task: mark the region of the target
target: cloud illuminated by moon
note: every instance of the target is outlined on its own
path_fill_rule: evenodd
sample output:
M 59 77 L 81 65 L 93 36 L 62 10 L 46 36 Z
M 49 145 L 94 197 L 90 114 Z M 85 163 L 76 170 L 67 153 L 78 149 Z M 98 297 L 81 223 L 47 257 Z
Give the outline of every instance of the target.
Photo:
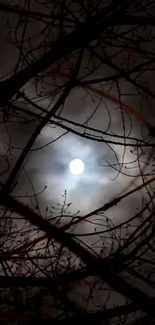
M 75 159 L 71 161 L 69 165 L 70 172 L 75 175 L 79 175 L 83 173 L 84 169 L 84 164 L 82 160 L 78 159 Z

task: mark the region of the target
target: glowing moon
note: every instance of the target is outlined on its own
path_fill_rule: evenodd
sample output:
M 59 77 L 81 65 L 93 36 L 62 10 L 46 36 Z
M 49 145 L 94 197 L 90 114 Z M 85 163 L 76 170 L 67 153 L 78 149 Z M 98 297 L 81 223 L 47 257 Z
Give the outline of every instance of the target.
M 70 172 L 75 175 L 79 175 L 83 173 L 84 169 L 84 164 L 82 160 L 78 159 L 75 159 L 71 161 L 69 165 Z

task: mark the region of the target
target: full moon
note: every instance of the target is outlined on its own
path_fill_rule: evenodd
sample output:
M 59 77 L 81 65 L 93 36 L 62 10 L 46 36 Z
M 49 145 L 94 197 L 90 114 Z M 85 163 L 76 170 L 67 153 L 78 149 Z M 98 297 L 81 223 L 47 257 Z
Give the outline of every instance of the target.
M 69 165 L 70 172 L 75 175 L 79 175 L 83 173 L 84 169 L 84 164 L 82 160 L 78 159 L 75 159 L 71 161 Z

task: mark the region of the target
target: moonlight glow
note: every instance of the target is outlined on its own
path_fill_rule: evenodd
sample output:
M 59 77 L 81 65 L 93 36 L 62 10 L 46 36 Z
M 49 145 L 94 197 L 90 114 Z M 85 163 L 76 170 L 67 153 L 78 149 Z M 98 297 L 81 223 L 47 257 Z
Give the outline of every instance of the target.
M 73 174 L 78 175 L 82 174 L 84 170 L 84 164 L 82 160 L 79 159 L 75 159 L 71 161 L 69 165 L 70 172 Z

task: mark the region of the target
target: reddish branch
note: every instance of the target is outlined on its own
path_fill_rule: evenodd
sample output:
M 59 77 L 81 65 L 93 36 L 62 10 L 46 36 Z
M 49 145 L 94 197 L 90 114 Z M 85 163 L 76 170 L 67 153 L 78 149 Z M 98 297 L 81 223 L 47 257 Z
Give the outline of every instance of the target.
M 71 226 L 76 225 L 81 222 L 98 213 L 107 211 L 109 209 L 118 204 L 122 199 L 126 198 L 130 195 L 142 189 L 146 186 L 155 181 L 155 177 L 154 177 L 147 181 L 148 182 L 143 183 L 137 187 L 130 191 L 129 191 L 122 195 L 117 198 L 116 198 L 108 203 L 105 204 L 101 207 L 97 209 L 92 211 L 84 216 L 78 217 L 78 219 L 67 224 L 59 228 L 63 230 L 68 230 Z M 30 242 L 24 244 L 17 248 L 12 250 L 12 251 L 0 255 L 1 258 L 6 259 L 15 254 L 19 254 L 21 251 L 25 251 L 27 248 L 32 246 L 47 238 L 48 237 L 46 234 L 42 236 L 33 240 Z
M 81 85 L 85 88 L 88 89 L 92 92 L 98 94 L 103 97 L 108 99 L 113 102 L 120 105 L 120 106 L 124 108 L 132 114 L 141 122 L 151 131 L 152 127 L 150 123 L 140 114 L 134 109 L 130 106 L 122 101 L 121 99 L 117 98 L 114 96 L 100 89 L 94 87 L 88 84 L 85 83 L 88 81 L 84 82 L 81 80 L 77 80 L 77 84 Z M 68 79 L 69 78 L 69 74 L 68 73 L 64 73 L 61 69 L 61 66 L 58 62 L 56 72 L 66 79 L 66 78 Z M 148 91 L 148 88 L 144 87 L 146 92 Z
M 67 233 L 53 225 L 39 215 L 33 211 L 27 206 L 21 203 L 14 199 L 6 193 L 2 192 L 1 196 L 2 204 L 4 205 L 13 211 L 21 215 L 32 224 L 36 226 L 47 234 L 48 238 L 53 238 L 57 241 L 61 243 L 65 247 L 66 247 L 79 257 L 80 257 L 82 261 L 86 263 L 92 272 L 99 275 L 116 291 L 134 301 L 140 306 L 143 310 L 148 311 L 148 306 L 146 306 L 145 302 L 148 297 L 145 293 L 141 291 L 137 288 L 128 283 L 122 278 L 113 272 L 106 261 L 104 263 L 99 259 L 93 255 L 83 247 L 81 246 Z

